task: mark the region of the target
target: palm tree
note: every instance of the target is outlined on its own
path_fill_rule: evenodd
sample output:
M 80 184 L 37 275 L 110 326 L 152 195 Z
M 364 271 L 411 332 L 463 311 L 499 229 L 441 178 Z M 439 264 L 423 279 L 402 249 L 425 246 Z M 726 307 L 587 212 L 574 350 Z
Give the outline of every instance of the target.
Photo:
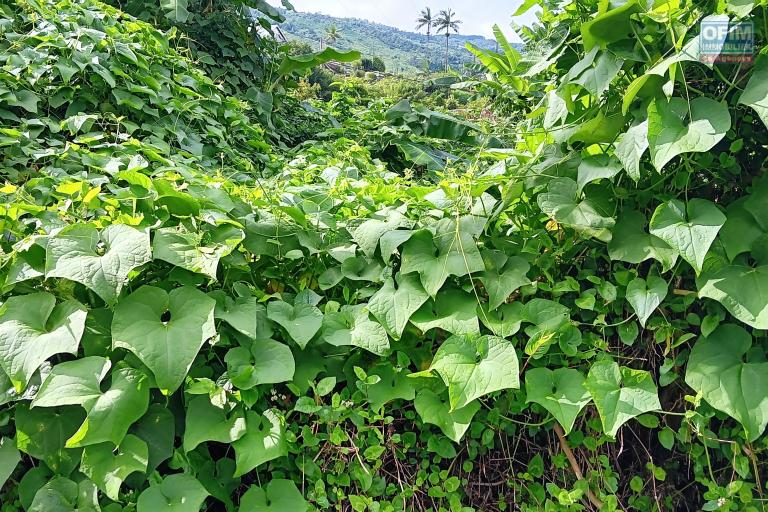
M 464 22 L 456 18 L 456 13 L 450 9 L 439 11 L 437 18 L 432 25 L 436 28 L 436 33 L 444 32 L 446 39 L 446 45 L 445 68 L 448 72 L 449 42 L 449 37 L 452 30 L 455 34 L 459 32 L 459 25 Z
M 325 34 L 325 38 L 327 42 L 331 45 L 335 44 L 337 40 L 344 38 L 338 28 L 334 25 L 333 25 L 326 28 Z
M 416 30 L 418 31 L 425 27 L 426 27 L 427 43 L 427 71 L 428 75 L 430 66 L 429 57 L 430 52 L 429 45 L 431 33 L 431 29 L 435 21 L 431 12 L 431 7 L 425 7 L 421 12 L 419 16 L 416 21 Z
M 431 35 L 431 29 L 435 21 L 433 17 L 431 12 L 431 8 L 427 7 L 421 10 L 419 17 L 416 21 L 416 30 L 418 31 L 425 27 L 426 27 L 426 33 L 428 40 Z

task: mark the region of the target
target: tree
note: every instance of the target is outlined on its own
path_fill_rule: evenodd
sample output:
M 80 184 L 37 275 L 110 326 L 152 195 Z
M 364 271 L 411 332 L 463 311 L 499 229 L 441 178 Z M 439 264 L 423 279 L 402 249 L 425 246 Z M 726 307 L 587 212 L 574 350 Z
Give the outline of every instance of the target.
M 449 37 L 452 30 L 455 34 L 459 32 L 459 25 L 464 22 L 456 18 L 456 13 L 449 9 L 439 11 L 437 19 L 434 21 L 433 25 L 436 29 L 436 33 L 445 32 L 446 42 L 445 69 L 448 72 L 449 42 Z
M 416 30 L 418 31 L 425 27 L 426 27 L 427 43 L 427 72 L 429 72 L 430 63 L 429 62 L 429 53 L 430 55 L 429 45 L 431 33 L 431 29 L 434 24 L 435 20 L 432 15 L 430 7 L 425 7 L 421 12 L 419 16 L 416 21 Z
M 334 25 L 330 25 L 332 26 L 327 27 L 325 33 L 325 38 L 328 44 L 331 45 L 335 44 L 338 40 L 343 38 L 343 37 L 339 29 Z

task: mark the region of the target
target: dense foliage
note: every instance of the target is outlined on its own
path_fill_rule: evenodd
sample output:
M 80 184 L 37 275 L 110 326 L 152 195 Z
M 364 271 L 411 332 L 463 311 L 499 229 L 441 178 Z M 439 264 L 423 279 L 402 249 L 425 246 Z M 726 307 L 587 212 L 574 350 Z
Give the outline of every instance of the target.
M 493 101 L 474 122 L 399 96 L 405 88 L 385 94 L 354 79 L 340 81 L 327 102 L 304 103 L 295 123 L 316 124 L 298 131 L 312 138 L 288 150 L 272 115 L 304 72 L 330 60 L 358 60 L 361 55 L 333 50 L 298 56 L 265 41 L 269 80 L 247 76 L 247 87 L 228 79 L 230 62 L 203 63 L 199 48 L 176 42 L 182 23 L 149 18 L 153 26 L 95 0 L 0 0 L 0 227 L 0 478 L 1 512 L 32 511 L 378 511 L 763 510 L 766 502 L 768 399 L 768 226 L 764 164 L 768 145 L 768 57 L 749 63 L 702 63 L 699 21 L 707 15 L 723 23 L 751 15 L 760 48 L 766 36 L 765 6 L 749 3 L 539 2 L 541 25 L 525 31 L 530 50 L 523 57 L 499 34 L 499 52 L 472 48 L 488 74 L 450 86 Z

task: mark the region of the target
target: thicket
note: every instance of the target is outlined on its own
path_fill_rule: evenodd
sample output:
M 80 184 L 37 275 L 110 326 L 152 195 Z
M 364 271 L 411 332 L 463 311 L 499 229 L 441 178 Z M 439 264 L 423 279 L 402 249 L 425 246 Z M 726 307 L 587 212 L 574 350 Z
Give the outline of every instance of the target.
M 699 31 L 702 18 L 734 29 L 737 19 L 753 20 L 758 48 L 764 47 L 768 23 L 763 3 L 735 2 L 538 2 L 540 25 L 524 31 L 531 51 L 521 55 L 498 33 L 500 52 L 476 50 L 487 76 L 453 85 L 491 100 L 498 117 L 478 124 L 401 98 L 379 99 L 357 80 L 343 80 L 327 102 L 299 105 L 310 117 L 280 114 L 287 124 L 305 124 L 289 150 L 275 120 L 299 76 L 329 59 L 356 60 L 360 55 L 334 51 L 299 56 L 265 41 L 268 77 L 242 87 L 225 79 L 237 63 L 223 57 L 212 64 L 184 39 L 197 30 L 177 15 L 191 8 L 201 25 L 213 11 L 173 2 L 160 4 L 176 18 L 147 18 L 155 27 L 95 0 L 0 0 L 0 266 L 0 511 L 13 511 L 388 511 L 765 510 L 768 403 L 768 178 L 764 177 L 768 143 L 768 58 L 758 54 L 754 62 L 707 64 Z M 262 48 L 252 34 L 242 47 Z

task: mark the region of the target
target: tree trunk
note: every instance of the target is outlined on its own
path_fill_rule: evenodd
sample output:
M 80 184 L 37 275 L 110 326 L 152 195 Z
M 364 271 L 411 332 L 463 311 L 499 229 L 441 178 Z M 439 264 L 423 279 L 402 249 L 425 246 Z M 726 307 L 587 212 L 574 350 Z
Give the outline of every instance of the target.
M 448 72 L 449 68 L 448 60 L 449 56 L 449 35 L 450 34 L 446 33 L 446 44 L 445 65 L 445 72 Z
M 431 72 L 431 57 L 430 36 L 430 30 L 428 27 L 427 34 L 427 76 L 429 76 Z

